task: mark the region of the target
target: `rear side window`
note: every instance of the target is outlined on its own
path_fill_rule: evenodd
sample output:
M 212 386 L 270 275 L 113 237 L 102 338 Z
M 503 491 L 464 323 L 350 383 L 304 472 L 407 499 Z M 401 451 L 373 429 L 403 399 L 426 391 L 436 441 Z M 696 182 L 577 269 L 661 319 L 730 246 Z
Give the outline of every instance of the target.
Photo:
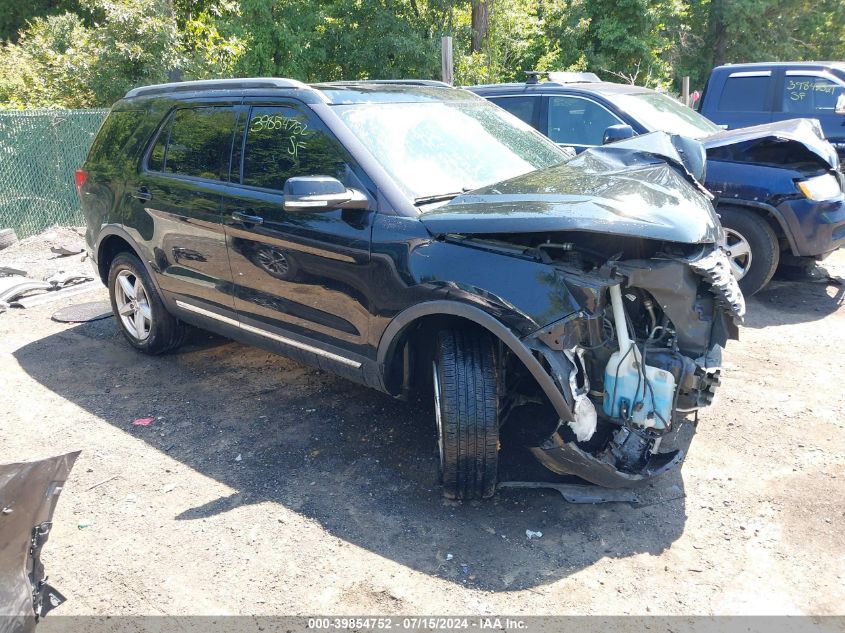
M 787 75 L 784 80 L 784 88 L 782 98 L 782 111 L 785 112 L 811 116 L 816 115 L 833 114 L 839 97 L 845 94 L 845 87 L 829 79 L 817 76 L 801 75 Z
M 243 161 L 243 184 L 267 189 L 282 190 L 286 179 L 295 176 L 318 175 L 332 176 L 344 182 L 348 180 L 346 155 L 339 145 L 322 126 L 321 122 L 292 107 L 284 106 L 252 107 L 248 123 Z
M 771 80 L 771 75 L 754 74 L 756 75 L 736 75 L 728 77 L 725 83 L 718 107 L 719 111 L 732 112 L 760 112 L 769 111 L 768 100 L 769 88 Z
M 622 123 L 619 119 L 602 106 L 588 99 L 565 96 L 554 96 L 549 98 L 548 111 L 548 136 L 557 143 L 584 146 L 602 146 L 604 133 L 608 127 Z
M 176 110 L 160 133 L 151 151 L 148 162 L 148 169 L 171 174 L 212 179 L 220 179 L 222 174 L 227 172 L 236 118 L 234 107 L 205 107 L 198 108 Z
M 138 144 L 130 142 L 141 124 L 145 116 L 144 111 L 123 110 L 125 111 L 112 111 L 103 123 L 90 148 L 87 160 L 90 169 L 111 169 L 118 163 L 126 162 L 133 158 L 137 159 L 139 151 Z
M 501 97 L 488 99 L 493 103 L 509 112 L 526 123 L 536 128 L 538 117 L 537 113 L 539 101 L 539 97 L 525 96 L 517 97 Z

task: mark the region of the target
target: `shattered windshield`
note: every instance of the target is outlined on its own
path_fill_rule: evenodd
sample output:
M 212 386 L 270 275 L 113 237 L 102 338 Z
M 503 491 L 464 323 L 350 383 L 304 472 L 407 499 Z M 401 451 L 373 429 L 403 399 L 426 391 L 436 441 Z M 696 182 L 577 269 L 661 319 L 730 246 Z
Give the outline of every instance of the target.
M 420 205 L 444 201 L 463 192 L 564 162 L 568 155 L 525 123 L 488 102 L 372 103 L 335 106 L 336 111 L 347 126 L 411 199 Z
M 654 92 L 647 93 L 611 94 L 605 95 L 622 110 L 647 127 L 652 131 L 661 131 L 672 134 L 678 134 L 698 139 L 720 132 L 721 128 L 713 123 L 697 112 L 685 106 L 669 96 Z

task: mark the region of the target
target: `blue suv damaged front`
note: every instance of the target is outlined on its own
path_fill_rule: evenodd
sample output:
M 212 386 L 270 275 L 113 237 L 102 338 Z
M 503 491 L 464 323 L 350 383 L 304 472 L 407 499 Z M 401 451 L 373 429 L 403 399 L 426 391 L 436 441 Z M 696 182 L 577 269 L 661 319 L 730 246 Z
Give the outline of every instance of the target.
M 790 252 L 795 256 L 823 258 L 845 244 L 845 174 L 836 151 L 823 137 L 818 121 L 806 119 L 797 119 L 737 130 L 725 131 L 703 140 L 708 154 L 707 185 L 725 204 L 736 200 L 743 204 L 756 204 L 768 211 L 779 224 Z

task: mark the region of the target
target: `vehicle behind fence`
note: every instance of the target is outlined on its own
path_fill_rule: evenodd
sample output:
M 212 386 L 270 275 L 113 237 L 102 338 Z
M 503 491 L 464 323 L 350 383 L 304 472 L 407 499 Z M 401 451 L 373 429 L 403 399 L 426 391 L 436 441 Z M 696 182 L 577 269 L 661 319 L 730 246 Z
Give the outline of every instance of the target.
M 84 223 L 74 184 L 74 172 L 84 161 L 95 134 L 108 113 L 108 109 L 72 110 L 48 110 L 0 111 L 0 229 L 12 227 L 21 238 L 35 234 L 52 225 L 80 225 Z

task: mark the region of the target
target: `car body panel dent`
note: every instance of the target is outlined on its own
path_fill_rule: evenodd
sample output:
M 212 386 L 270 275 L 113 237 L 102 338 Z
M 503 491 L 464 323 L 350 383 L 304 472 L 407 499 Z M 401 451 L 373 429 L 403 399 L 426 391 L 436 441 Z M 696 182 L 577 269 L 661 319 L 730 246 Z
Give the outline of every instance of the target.
M 792 119 L 744 128 L 723 131 L 700 140 L 708 151 L 729 146 L 737 146 L 738 150 L 735 154 L 735 160 L 742 160 L 743 155 L 747 155 L 757 143 L 790 143 L 790 152 L 796 163 L 811 156 L 816 158 L 824 169 L 839 169 L 839 159 L 834 148 L 824 137 L 818 121 L 813 119 Z

